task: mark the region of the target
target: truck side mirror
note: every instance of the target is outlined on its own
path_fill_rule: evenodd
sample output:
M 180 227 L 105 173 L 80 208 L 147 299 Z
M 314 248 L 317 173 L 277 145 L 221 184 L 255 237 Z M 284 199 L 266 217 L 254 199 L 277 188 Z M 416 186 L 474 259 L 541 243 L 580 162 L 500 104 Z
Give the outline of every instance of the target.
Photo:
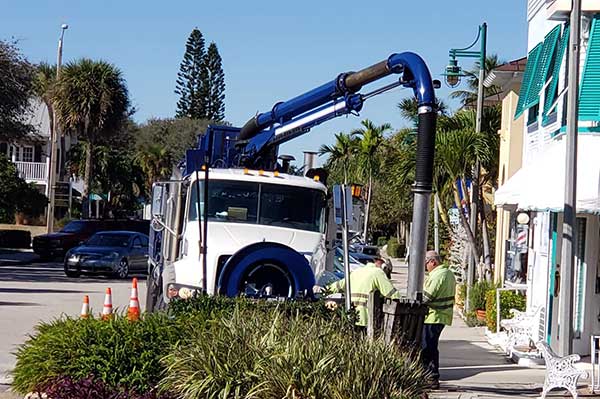
M 166 192 L 164 185 L 154 185 L 152 192 L 152 199 L 151 212 L 153 217 L 160 216 L 164 216 L 165 211 L 164 208 L 165 200 L 164 202 Z

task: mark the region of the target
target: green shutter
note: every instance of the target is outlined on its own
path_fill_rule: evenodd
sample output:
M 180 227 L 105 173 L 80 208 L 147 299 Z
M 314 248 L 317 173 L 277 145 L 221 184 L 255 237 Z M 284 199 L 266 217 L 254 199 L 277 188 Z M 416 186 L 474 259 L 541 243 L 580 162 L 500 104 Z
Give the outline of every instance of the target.
M 559 49 L 555 56 L 554 65 L 552 72 L 552 80 L 547 89 L 545 95 L 543 118 L 542 124 L 546 124 L 548 120 L 548 115 L 550 112 L 550 108 L 555 100 L 556 91 L 559 82 L 561 65 L 568 45 L 570 32 L 570 27 L 566 26 L 560 41 Z
M 525 110 L 524 105 L 528 95 L 528 93 L 534 73 L 537 68 L 538 59 L 542 49 L 542 43 L 539 43 L 529 52 L 526 66 L 520 90 L 518 103 L 516 109 L 515 115 L 515 119 L 519 118 Z
M 594 17 L 588 43 L 586 60 L 582 76 L 580 91 L 579 106 L 579 120 L 586 121 L 600 121 L 600 27 L 599 16 Z
M 545 36 L 542 49 L 539 56 L 536 69 L 532 77 L 530 86 L 524 106 L 525 110 L 540 103 L 540 92 L 546 82 L 551 62 L 555 51 L 561 28 L 561 25 L 558 25 Z

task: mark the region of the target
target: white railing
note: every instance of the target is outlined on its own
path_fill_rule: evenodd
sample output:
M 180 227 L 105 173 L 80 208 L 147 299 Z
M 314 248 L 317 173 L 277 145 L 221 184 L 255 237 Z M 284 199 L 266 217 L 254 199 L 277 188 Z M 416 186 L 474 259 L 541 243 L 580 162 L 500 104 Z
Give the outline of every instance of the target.
M 15 164 L 19 174 L 19 176 L 27 181 L 47 181 L 47 167 L 46 163 L 36 162 L 29 162 L 15 161 L 14 164 Z

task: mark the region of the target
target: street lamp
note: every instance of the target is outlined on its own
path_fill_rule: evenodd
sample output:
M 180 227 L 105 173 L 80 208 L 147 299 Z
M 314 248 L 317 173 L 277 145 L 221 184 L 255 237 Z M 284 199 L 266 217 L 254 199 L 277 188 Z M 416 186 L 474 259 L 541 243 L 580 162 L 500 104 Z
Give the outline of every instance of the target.
M 55 108 L 52 108 L 53 116 L 53 127 L 51 133 L 51 142 L 50 159 L 48 175 L 48 194 L 49 200 L 47 216 L 47 233 L 52 233 L 53 231 L 55 204 L 56 180 L 57 151 L 59 134 L 58 133 L 58 126 Z M 60 74 L 60 70 L 62 61 L 62 51 L 64 34 L 68 27 L 66 23 L 61 24 L 61 33 L 58 41 L 56 75 L 56 82 L 58 82 Z
M 481 133 L 484 97 L 483 88 L 483 82 L 485 78 L 485 68 L 487 37 L 487 24 L 484 22 L 478 29 L 478 34 L 474 42 L 470 45 L 464 48 L 450 49 L 449 54 L 449 64 L 446 68 L 446 83 L 451 87 L 456 87 L 460 82 L 460 78 L 464 76 L 458 63 L 456 58 L 479 58 L 478 92 L 477 96 L 476 121 L 475 129 L 477 133 Z M 473 197 L 471 204 L 470 227 L 474 237 L 476 238 L 476 232 L 478 211 L 479 191 L 480 161 L 477 158 L 473 174 L 472 191 Z M 467 276 L 467 293 L 465 301 L 466 312 L 470 311 L 469 291 L 473 284 L 475 267 L 478 260 L 471 256 L 471 261 L 469 265 Z M 480 51 L 470 50 L 479 42 L 480 46 Z

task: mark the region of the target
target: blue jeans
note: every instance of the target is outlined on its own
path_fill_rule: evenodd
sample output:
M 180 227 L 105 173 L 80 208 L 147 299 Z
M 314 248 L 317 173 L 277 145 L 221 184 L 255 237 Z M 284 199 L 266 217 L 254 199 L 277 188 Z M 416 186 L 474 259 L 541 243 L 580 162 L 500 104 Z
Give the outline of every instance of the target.
M 422 359 L 425 369 L 429 371 L 433 379 L 439 380 L 439 352 L 438 345 L 440 336 L 445 325 L 443 324 L 424 324 L 423 328 L 421 348 L 422 350 Z

